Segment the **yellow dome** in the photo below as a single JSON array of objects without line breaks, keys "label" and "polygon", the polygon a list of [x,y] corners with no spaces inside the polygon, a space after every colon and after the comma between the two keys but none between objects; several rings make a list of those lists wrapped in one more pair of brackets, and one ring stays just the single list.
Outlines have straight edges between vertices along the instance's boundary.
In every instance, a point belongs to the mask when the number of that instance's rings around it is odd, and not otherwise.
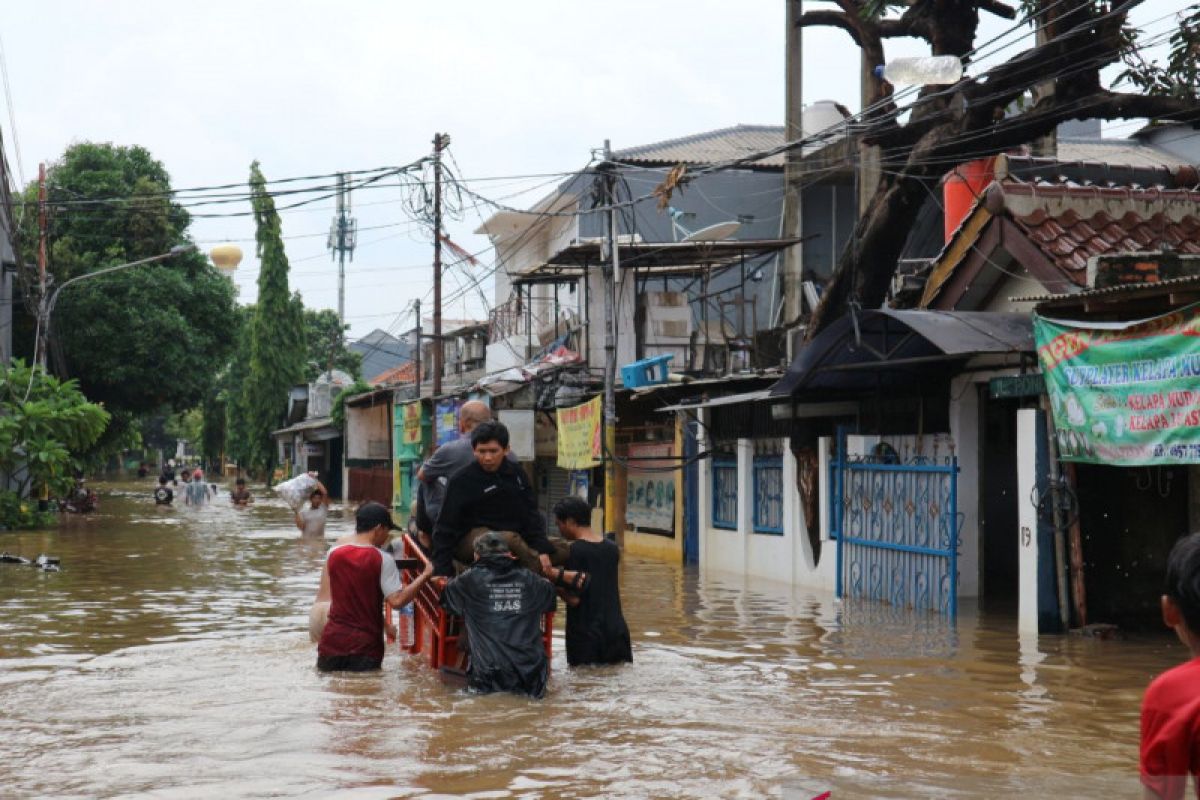
[{"label": "yellow dome", "polygon": [[223,244],[213,248],[210,252],[210,257],[214,265],[221,271],[225,273],[231,273],[235,271],[243,258],[243,252],[238,246],[231,244]]}]

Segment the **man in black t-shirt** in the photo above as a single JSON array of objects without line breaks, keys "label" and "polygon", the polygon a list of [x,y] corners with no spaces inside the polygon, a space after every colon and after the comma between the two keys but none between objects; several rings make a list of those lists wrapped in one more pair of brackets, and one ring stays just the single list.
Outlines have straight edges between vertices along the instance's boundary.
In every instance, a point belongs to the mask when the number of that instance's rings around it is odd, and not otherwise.
[{"label": "man in black t-shirt", "polygon": [[173,501],[173,491],[167,483],[167,477],[164,475],[159,478],[157,487],[154,492],[154,496],[156,505],[170,505]]},{"label": "man in black t-shirt", "polygon": [[561,587],[560,593],[568,605],[565,635],[568,665],[624,663],[632,661],[629,631],[621,609],[618,578],[619,550],[616,544],[593,532],[591,525],[591,508],[580,498],[571,496],[562,499],[554,506],[553,513],[559,531],[570,543],[565,568],[591,576],[586,582],[578,580],[569,572],[564,575],[562,570],[551,570],[549,577]]}]

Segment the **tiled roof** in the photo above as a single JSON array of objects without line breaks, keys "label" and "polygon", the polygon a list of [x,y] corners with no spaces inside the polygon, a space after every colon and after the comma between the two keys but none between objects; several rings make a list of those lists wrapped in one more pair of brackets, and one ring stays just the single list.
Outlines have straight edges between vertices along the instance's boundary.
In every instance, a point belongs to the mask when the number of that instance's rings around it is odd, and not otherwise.
[{"label": "tiled roof", "polygon": [[416,374],[416,366],[414,362],[410,361],[390,369],[372,378],[368,382],[374,386],[385,386],[393,384],[414,382]]},{"label": "tiled roof", "polygon": [[[679,163],[692,164],[711,164],[744,157],[780,146],[786,141],[783,126],[761,125],[737,125],[732,127],[719,129],[616,151],[612,156],[618,161],[632,163],[671,165]],[[754,163],[759,166],[781,169],[785,162],[785,154],[777,154]]]},{"label": "tiled roof", "polygon": [[988,193],[987,205],[994,214],[1002,194],[1004,209],[1023,232],[1073,284],[1086,286],[1088,258],[1107,254],[1164,250],[1188,254],[1200,254],[1200,192],[1183,190],[1144,190],[1003,183],[995,185]]}]

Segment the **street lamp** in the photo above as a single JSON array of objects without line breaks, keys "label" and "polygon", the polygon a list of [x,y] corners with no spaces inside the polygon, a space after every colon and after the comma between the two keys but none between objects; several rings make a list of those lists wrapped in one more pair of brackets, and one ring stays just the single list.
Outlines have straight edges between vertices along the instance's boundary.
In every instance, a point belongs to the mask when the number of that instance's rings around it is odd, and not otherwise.
[{"label": "street lamp", "polygon": [[166,253],[115,266],[108,267],[71,278],[60,285],[49,296],[43,295],[39,304],[38,325],[35,334],[35,361],[45,372],[47,355],[47,343],[49,338],[51,317],[60,293],[69,286],[78,282],[110,273],[164,260],[198,250],[194,244],[175,245]]}]

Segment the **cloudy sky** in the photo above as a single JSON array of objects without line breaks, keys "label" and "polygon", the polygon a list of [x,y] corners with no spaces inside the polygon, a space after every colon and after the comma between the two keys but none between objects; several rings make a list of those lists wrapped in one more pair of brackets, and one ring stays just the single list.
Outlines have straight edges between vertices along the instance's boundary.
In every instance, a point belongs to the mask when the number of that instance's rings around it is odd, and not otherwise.
[{"label": "cloudy sky", "polygon": [[[616,149],[740,123],[782,123],[784,82],[784,3],[778,0],[640,0],[579,3],[548,0],[444,0],[438,3],[209,0],[203,3],[65,0],[10,5],[0,21],[16,133],[0,107],[0,121],[10,162],[31,180],[40,161],[53,161],[74,140],[144,145],[167,166],[176,189],[242,182],[257,158],[269,180],[405,164],[428,153],[434,131],[449,131],[457,170],[481,194],[523,207],[535,201],[553,175],[581,167],[607,137]],[[405,311],[414,297],[426,297],[431,283],[431,239],[405,213],[400,187],[384,186],[354,195],[360,246],[347,270],[347,315],[354,338],[378,327],[399,332],[413,323]],[[321,200],[282,215],[293,282],[309,307],[337,307],[337,271],[324,246],[334,204]],[[857,109],[857,52],[840,31],[806,32],[805,98],[809,101],[830,98]],[[197,218],[192,234],[206,249],[223,240],[238,242],[247,254],[237,277],[243,301],[254,300],[257,270],[250,217]],[[487,240],[471,233],[490,210],[468,206],[447,229],[469,251],[486,250]],[[477,291],[446,308],[447,317],[480,316],[484,310]],[[1143,21],[1160,20],[1183,1],[1150,0],[1137,11]],[[1006,31],[1013,23],[988,19],[980,39]],[[469,279],[458,272],[447,277],[447,294]],[[898,43],[888,55],[920,52],[913,43]],[[245,212],[243,204],[196,210]],[[493,258],[484,251],[482,272]]]}]

